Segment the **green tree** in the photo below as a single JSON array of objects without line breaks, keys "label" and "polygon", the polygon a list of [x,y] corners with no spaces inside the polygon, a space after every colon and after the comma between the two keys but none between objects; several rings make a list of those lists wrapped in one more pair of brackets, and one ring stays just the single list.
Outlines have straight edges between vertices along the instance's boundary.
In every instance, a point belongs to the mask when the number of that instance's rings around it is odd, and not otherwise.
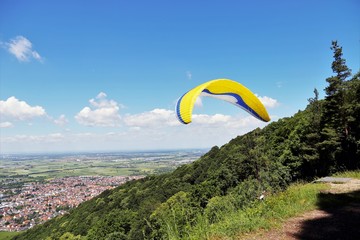
[{"label": "green tree", "polygon": [[344,133],[342,137],[342,142],[343,156],[342,156],[345,161],[343,164],[349,169],[355,169],[360,168],[360,105],[360,71],[351,78],[345,85],[346,92],[345,99],[344,111],[346,116],[346,128]]},{"label": "green tree", "polygon": [[196,212],[193,204],[187,193],[180,191],[158,207],[151,216],[148,224],[151,225],[152,231],[152,238],[158,239],[162,239],[167,235],[166,239],[179,239],[187,235],[187,230],[191,225],[195,218],[197,212]]},{"label": "green tree", "polygon": [[63,234],[59,239],[60,240],[80,240],[82,239],[80,235],[75,236],[71,233],[69,232],[67,232]]},{"label": "green tree", "polygon": [[334,59],[332,63],[332,71],[337,74],[326,79],[329,84],[325,89],[326,96],[324,102],[321,123],[321,140],[319,144],[322,164],[321,173],[326,174],[330,171],[334,171],[342,167],[342,163],[344,155],[342,147],[348,131],[348,127],[346,113],[346,105],[345,101],[346,91],[346,81],[351,75],[351,70],[346,66],[346,62],[343,57],[342,48],[338,45],[337,41],[333,41],[332,44],[331,50],[333,50],[333,55]]},{"label": "green tree", "polygon": [[351,76],[351,70],[346,66],[346,62],[343,58],[342,48],[337,43],[337,41],[332,41],[332,47],[334,60],[332,63],[332,71],[337,74],[326,79],[329,84],[325,89],[326,96],[324,105],[323,120],[324,124],[334,128],[339,132],[343,131],[345,127],[345,113],[344,109],[345,99],[345,83],[348,77]]},{"label": "green tree", "polygon": [[303,159],[303,163],[301,168],[302,174],[301,173],[302,178],[312,178],[318,174],[319,163],[320,157],[318,146],[321,136],[320,132],[322,107],[322,102],[318,100],[319,94],[316,88],[314,90],[314,97],[307,99],[309,103],[306,110],[305,121],[303,127],[303,133],[301,138],[302,142],[301,147],[301,152]]}]

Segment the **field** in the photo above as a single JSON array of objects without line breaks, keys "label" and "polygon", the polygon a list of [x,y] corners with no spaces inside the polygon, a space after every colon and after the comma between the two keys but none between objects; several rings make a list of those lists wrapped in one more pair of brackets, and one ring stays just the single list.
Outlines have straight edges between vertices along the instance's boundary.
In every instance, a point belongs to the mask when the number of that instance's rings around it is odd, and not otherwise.
[{"label": "field", "polygon": [[85,153],[53,154],[13,155],[2,155],[0,158],[0,182],[6,185],[12,185],[20,182],[39,181],[54,178],[59,178],[71,176],[120,176],[143,175],[155,174],[170,171],[174,169],[179,165],[191,162],[199,158],[206,150],[184,150],[181,151],[136,152],[120,153]]}]

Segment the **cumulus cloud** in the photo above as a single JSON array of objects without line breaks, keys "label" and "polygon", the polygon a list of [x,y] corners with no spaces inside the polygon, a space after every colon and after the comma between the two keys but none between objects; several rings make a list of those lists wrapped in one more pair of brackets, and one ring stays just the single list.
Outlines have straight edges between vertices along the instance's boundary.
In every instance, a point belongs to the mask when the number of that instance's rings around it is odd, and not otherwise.
[{"label": "cumulus cloud", "polygon": [[43,61],[43,59],[38,52],[34,50],[31,42],[26,38],[22,36],[17,36],[9,41],[9,42],[3,44],[8,51],[18,59],[18,61],[22,62],[26,62],[32,60],[30,59],[34,59],[41,62]]},{"label": "cumulus cloud", "polygon": [[134,127],[152,127],[173,126],[178,125],[180,124],[176,118],[175,113],[175,112],[171,110],[161,109],[154,109],[154,110],[138,114],[132,115],[126,115],[124,118],[124,122],[127,126]]},{"label": "cumulus cloud", "polygon": [[212,128],[212,132],[222,131],[226,132],[231,131],[244,133],[252,129],[258,127],[262,127],[267,124],[263,122],[246,113],[240,113],[239,115],[235,116],[220,114],[209,115],[205,114],[193,114],[191,126],[197,129],[205,129]]},{"label": "cumulus cloud", "polygon": [[123,138],[129,140],[123,146],[134,143],[138,146],[157,148],[166,147],[180,148],[195,147],[207,147],[215,145],[222,145],[238,135],[241,135],[258,127],[262,127],[268,124],[256,119],[245,112],[235,116],[220,114],[209,115],[205,114],[192,114],[192,123],[186,125],[178,123],[174,111],[163,109],[156,109],[141,114],[131,115],[125,115],[123,119],[129,130],[120,135],[116,134],[110,136],[119,139],[117,143],[121,142]]},{"label": "cumulus cloud", "polygon": [[231,120],[231,116],[220,114],[211,115],[203,114],[194,114],[193,117],[193,121],[194,123],[205,124],[214,124],[223,123],[227,123]]},{"label": "cumulus cloud", "polygon": [[10,122],[0,122],[0,128],[8,128],[13,127],[13,124]]},{"label": "cumulus cloud", "polygon": [[[110,131],[92,132],[93,131],[75,133],[71,131],[67,131],[60,133],[50,133],[42,135],[34,135],[28,134],[0,137],[0,144],[10,152],[15,152],[21,149],[24,151],[76,151],[95,150],[99,151],[112,150],[142,150],[146,149],[211,147],[211,146],[224,144],[238,135],[241,135],[258,127],[262,127],[267,124],[244,112],[236,116],[220,114],[211,115],[203,114],[193,114],[193,122],[187,125],[182,124],[177,121],[174,111],[166,109],[152,109],[154,110],[132,115],[128,114],[123,116],[122,128],[111,129]],[[99,100],[94,101],[99,104]]]},{"label": "cumulus cloud", "polygon": [[266,107],[273,108],[278,106],[279,104],[279,102],[277,100],[270,97],[265,96],[263,97],[256,95],[264,105]]},{"label": "cumulus cloud", "polygon": [[9,118],[19,120],[24,120],[31,119],[37,117],[41,117],[46,116],[46,113],[43,107],[39,106],[31,106],[24,101],[19,101],[16,97],[12,96],[13,97],[9,97],[6,101],[0,100],[0,114],[5,118]]},{"label": "cumulus cloud", "polygon": [[120,126],[120,122],[121,118],[119,114],[119,109],[124,106],[118,104],[115,100],[108,100],[106,93],[100,92],[95,99],[89,99],[90,107],[84,107],[75,117],[78,123],[87,126],[113,127],[117,127]]},{"label": "cumulus cloud", "polygon": [[[132,115],[128,114],[124,116],[123,121],[125,125],[131,128],[136,130],[143,129],[149,129],[162,128],[173,127],[182,125],[177,119],[175,111],[164,109],[155,109],[150,111],[138,114]],[[241,117],[243,116],[234,117],[229,115],[217,114],[212,115],[204,114],[192,114],[192,123],[188,125],[188,127],[205,128],[211,127],[234,128],[253,126],[259,125],[261,122],[253,117],[249,116]]]},{"label": "cumulus cloud", "polygon": [[65,117],[66,116],[62,114],[59,118],[54,120],[54,123],[59,126],[64,126],[68,123],[68,119]]}]

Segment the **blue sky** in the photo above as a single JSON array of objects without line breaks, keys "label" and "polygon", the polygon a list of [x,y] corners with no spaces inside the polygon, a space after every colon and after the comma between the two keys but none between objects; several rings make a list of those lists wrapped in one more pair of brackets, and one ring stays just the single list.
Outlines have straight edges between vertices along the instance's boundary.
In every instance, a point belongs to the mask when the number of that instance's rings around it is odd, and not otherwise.
[{"label": "blue sky", "polygon": [[27,1],[1,0],[0,8],[0,153],[84,151],[114,151],[189,148],[205,148],[224,144],[236,136],[266,125],[230,104],[216,100],[202,98],[200,106],[195,107],[193,124],[183,125],[177,122],[174,112],[175,102],[183,93],[201,83],[218,78],[227,78],[240,82],[257,94],[264,103],[273,121],[290,116],[304,108],[315,87],[320,91],[320,97],[324,97],[325,79],[333,74],[331,70],[332,54],[330,48],[332,40],[336,40],[342,46],[347,65],[356,73],[360,66],[360,2],[355,0],[337,1],[223,1],[110,1]]}]

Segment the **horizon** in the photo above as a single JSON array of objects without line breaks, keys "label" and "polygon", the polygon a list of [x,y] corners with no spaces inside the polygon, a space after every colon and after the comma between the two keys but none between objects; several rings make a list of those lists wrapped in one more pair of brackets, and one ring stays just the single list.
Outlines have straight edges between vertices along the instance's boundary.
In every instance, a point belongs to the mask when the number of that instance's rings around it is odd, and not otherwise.
[{"label": "horizon", "polygon": [[161,153],[180,152],[184,152],[197,151],[206,152],[210,150],[212,148],[186,148],[182,149],[159,149],[137,150],[116,150],[110,151],[112,150],[106,151],[86,151],[74,152],[70,151],[58,152],[53,151],[51,152],[23,152],[19,153],[13,152],[0,153],[0,157],[4,157],[8,155],[13,156],[20,155],[18,156],[36,155],[34,156],[41,155],[71,155],[84,154],[82,155],[91,154],[115,154],[113,155],[120,154],[133,154],[139,153],[137,154],[146,153]]},{"label": "horizon", "polygon": [[[216,0],[204,2],[184,1],[175,3],[161,0],[128,2],[110,1],[103,3],[96,1],[63,1],[59,2],[2,0],[0,7],[0,154],[76,152],[143,151],[162,149],[209,149],[214,146],[222,146],[232,139],[284,117],[290,117],[300,110],[304,110],[315,87],[319,92],[319,98],[323,99],[327,78],[333,75],[331,67],[332,60],[331,41],[336,40],[343,49],[343,57],[354,75],[360,70],[360,2],[355,0],[343,1],[273,1],[258,0],[251,2],[230,0],[225,2]],[[222,101],[204,97],[199,99],[194,109],[193,122],[187,125],[178,122],[174,109],[178,98],[197,85],[217,78],[227,78],[239,82],[256,94],[265,106],[271,118],[269,123],[261,122],[242,110]]]}]

